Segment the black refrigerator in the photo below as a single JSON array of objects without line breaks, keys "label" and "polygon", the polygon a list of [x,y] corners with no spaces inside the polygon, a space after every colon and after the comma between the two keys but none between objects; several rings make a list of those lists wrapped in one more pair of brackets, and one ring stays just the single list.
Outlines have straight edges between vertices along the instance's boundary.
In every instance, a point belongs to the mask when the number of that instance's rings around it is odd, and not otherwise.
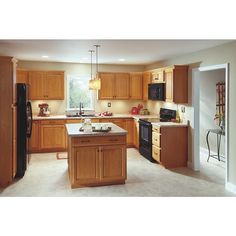
[{"label": "black refrigerator", "polygon": [[30,138],[32,129],[32,109],[31,104],[28,100],[28,87],[26,84],[22,83],[18,83],[16,84],[17,98],[17,169],[15,178],[16,177],[23,177],[27,168],[28,156],[28,138]]}]

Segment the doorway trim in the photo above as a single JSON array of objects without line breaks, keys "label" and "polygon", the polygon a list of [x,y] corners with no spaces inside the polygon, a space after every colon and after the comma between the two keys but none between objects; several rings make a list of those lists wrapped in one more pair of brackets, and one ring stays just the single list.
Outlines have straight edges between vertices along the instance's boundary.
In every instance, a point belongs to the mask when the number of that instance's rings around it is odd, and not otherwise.
[{"label": "doorway trim", "polygon": [[228,172],[229,168],[228,151],[229,146],[228,142],[229,138],[228,126],[229,122],[229,106],[228,108],[229,102],[229,96],[228,90],[229,86],[229,63],[224,63],[226,64],[222,64],[202,67],[196,68],[192,70],[192,91],[193,105],[194,117],[193,115],[194,120],[193,125],[194,123],[193,144],[193,149],[192,153],[193,157],[193,161],[192,165],[194,170],[199,171],[200,169],[200,149],[199,145],[200,141],[200,90],[200,81],[196,74],[200,72],[206,71],[210,71],[220,69],[225,69],[225,113],[226,117],[225,121],[225,132],[226,130],[225,139],[225,173],[225,186],[227,186],[228,182]]}]

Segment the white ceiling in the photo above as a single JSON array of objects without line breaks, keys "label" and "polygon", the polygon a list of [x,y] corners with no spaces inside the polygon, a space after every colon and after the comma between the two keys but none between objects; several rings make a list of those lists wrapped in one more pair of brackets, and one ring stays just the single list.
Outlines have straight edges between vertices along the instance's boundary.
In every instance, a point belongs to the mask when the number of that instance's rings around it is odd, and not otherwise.
[{"label": "white ceiling", "polygon": [[[233,40],[67,40],[0,40],[0,55],[9,56],[13,56],[19,60],[64,62],[81,63],[90,63],[90,55],[88,50],[93,49],[95,50],[94,44],[98,44],[101,45],[98,52],[99,57],[98,60],[99,64],[128,64],[147,65],[162,60],[173,58],[184,54],[193,52],[212,47],[232,41]],[[43,55],[48,55],[48,58],[42,58]],[[95,53],[92,61],[95,63]],[[126,61],[119,61],[122,57]]]}]

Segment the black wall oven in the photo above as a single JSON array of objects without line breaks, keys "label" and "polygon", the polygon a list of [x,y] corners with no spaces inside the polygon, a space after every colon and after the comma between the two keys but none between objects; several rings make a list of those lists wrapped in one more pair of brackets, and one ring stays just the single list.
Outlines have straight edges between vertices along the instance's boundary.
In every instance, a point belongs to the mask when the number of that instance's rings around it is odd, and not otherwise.
[{"label": "black wall oven", "polygon": [[144,156],[147,159],[152,162],[156,162],[155,161],[152,157],[152,125],[151,123],[141,119],[139,121],[139,150],[140,154]]}]

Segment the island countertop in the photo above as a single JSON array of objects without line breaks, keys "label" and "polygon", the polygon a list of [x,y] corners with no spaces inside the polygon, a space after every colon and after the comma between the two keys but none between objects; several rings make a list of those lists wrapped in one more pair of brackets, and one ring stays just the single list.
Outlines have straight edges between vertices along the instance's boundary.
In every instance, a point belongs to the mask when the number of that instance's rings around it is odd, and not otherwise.
[{"label": "island countertop", "polygon": [[74,124],[68,124],[64,125],[66,126],[68,136],[79,137],[96,136],[106,136],[123,135],[127,135],[127,131],[112,123],[92,123],[92,127],[93,126],[98,128],[105,125],[108,127],[111,127],[111,131],[107,132],[84,132],[79,130],[83,125],[84,124],[76,123]]}]

